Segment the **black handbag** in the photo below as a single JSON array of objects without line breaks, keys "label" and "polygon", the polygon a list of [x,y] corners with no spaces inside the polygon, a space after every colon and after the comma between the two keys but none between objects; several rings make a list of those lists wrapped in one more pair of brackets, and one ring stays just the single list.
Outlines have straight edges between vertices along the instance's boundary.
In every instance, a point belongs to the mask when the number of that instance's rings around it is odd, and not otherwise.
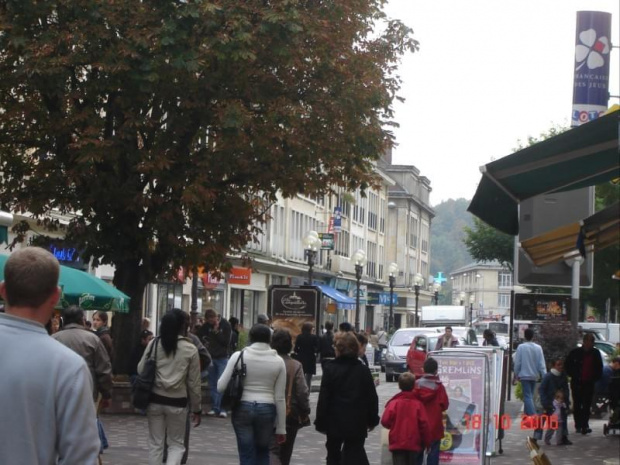
[{"label": "black handbag", "polygon": [[[149,406],[151,393],[155,381],[157,369],[156,361],[157,359],[157,347],[159,338],[155,338],[150,348],[142,371],[139,373],[134,382],[132,390],[132,402],[135,409],[144,410]],[[153,347],[155,347],[154,357],[150,357],[153,351]]]},{"label": "black handbag", "polygon": [[228,384],[224,395],[231,410],[234,410],[240,403],[243,392],[243,385],[246,374],[246,365],[243,360],[243,355],[244,351],[242,350],[235,364]]}]

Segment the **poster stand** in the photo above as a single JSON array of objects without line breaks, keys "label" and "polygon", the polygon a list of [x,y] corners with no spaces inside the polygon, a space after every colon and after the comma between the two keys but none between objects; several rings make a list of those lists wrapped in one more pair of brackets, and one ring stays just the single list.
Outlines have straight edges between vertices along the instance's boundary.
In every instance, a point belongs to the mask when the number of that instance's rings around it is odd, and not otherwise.
[{"label": "poster stand", "polygon": [[[487,437],[486,456],[494,456],[504,453],[501,442],[504,437],[504,429],[510,429],[512,419],[504,414],[504,403],[507,386],[505,373],[508,361],[507,355],[504,350],[498,347],[488,346],[467,348],[467,352],[473,352],[483,354],[488,358],[489,386],[489,421],[484,423],[488,433]],[[448,353],[452,356],[463,352],[465,349],[453,348],[446,348],[442,352]]]},{"label": "poster stand", "polygon": [[487,453],[487,449],[489,442],[489,431],[491,408],[490,387],[492,383],[490,365],[491,351],[472,350],[468,349],[447,349],[439,351],[430,352],[428,356],[435,359],[439,365],[438,375],[446,388],[450,404],[444,418],[445,434],[440,446],[440,464],[455,463],[485,465],[490,459]]}]

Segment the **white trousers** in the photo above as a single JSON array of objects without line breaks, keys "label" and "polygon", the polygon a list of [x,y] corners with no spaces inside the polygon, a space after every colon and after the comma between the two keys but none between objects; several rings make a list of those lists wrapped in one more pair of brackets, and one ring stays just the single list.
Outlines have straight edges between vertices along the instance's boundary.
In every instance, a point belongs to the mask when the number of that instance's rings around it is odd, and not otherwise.
[{"label": "white trousers", "polygon": [[184,445],[184,439],[186,424],[187,408],[174,407],[151,403],[147,409],[147,414],[149,430],[149,465],[161,465],[163,460],[164,445],[166,441],[168,445],[168,452],[166,465],[180,465],[185,450]]}]

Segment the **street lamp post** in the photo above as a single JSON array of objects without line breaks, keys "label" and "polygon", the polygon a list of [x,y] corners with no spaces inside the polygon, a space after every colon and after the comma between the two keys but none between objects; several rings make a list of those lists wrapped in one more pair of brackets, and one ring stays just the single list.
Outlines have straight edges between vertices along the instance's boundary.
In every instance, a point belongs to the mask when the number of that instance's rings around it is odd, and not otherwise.
[{"label": "street lamp post", "polygon": [[481,305],[478,310],[478,316],[480,316],[480,308],[482,308],[482,312],[484,315],[484,276],[480,274],[476,274],[476,277],[475,275],[477,282],[480,278],[481,282],[481,285],[476,287],[480,290],[479,291],[478,300]]},{"label": "street lamp post", "polygon": [[353,254],[352,259],[355,264],[356,290],[356,306],[355,323],[355,327],[356,331],[359,331],[360,325],[360,284],[364,266],[366,262],[366,253],[361,249],[359,249]]},{"label": "street lamp post", "polygon": [[414,277],[414,282],[415,304],[415,316],[414,327],[418,327],[420,319],[418,313],[419,301],[419,297],[420,287],[423,282],[423,278],[421,274],[416,273]]},{"label": "street lamp post", "polygon": [[436,281],[433,285],[434,295],[435,305],[438,305],[439,296],[439,292],[441,288],[441,284],[437,282]]},{"label": "street lamp post", "polygon": [[321,245],[321,241],[316,231],[312,230],[308,231],[303,239],[304,248],[307,260],[308,268],[308,284],[311,285],[313,284],[313,267],[315,263],[317,253]]},{"label": "street lamp post", "polygon": [[390,298],[389,312],[388,327],[388,331],[391,332],[394,326],[393,315],[393,303],[394,289],[396,277],[399,269],[397,263],[392,262],[388,267],[389,276]]},{"label": "street lamp post", "polygon": [[470,305],[470,324],[473,323],[473,304],[475,300],[475,295],[473,294],[471,294],[469,299]]}]

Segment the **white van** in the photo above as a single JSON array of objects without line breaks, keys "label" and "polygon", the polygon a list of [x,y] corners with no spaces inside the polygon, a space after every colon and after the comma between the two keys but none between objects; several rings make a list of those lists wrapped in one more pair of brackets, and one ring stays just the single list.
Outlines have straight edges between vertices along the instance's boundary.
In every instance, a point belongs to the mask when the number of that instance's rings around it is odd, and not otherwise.
[{"label": "white van", "polygon": [[578,325],[581,328],[585,330],[595,330],[601,334],[605,337],[606,341],[616,344],[620,342],[620,324],[616,323],[610,323],[608,326],[606,323],[598,322],[579,322]]}]

